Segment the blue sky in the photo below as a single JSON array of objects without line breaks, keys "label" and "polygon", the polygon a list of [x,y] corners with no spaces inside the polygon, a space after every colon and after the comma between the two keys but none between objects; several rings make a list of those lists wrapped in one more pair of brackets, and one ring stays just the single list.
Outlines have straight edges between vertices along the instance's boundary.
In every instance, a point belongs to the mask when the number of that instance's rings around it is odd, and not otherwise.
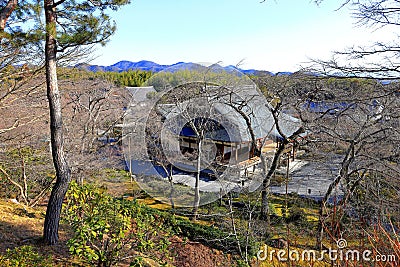
[{"label": "blue sky", "polygon": [[138,61],[149,60],[162,64],[172,64],[180,61],[189,62],[222,62],[222,65],[235,65],[243,60],[241,67],[247,69],[252,68],[274,72],[283,71],[294,71],[305,65],[309,58],[329,59],[332,51],[355,45],[365,44],[375,39],[391,39],[390,34],[382,31],[356,27],[348,7],[335,11],[342,1],[326,0],[318,7],[309,0],[268,0],[263,3],[253,0],[132,0],[132,3],[112,15],[117,24],[117,32],[106,46],[98,48],[96,52],[97,57],[91,64],[110,65],[122,60]]}]

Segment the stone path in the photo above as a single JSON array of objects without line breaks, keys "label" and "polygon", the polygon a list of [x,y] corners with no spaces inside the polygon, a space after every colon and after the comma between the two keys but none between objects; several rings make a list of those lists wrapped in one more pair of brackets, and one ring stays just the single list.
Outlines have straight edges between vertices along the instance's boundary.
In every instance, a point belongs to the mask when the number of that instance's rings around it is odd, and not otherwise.
[{"label": "stone path", "polygon": [[[298,160],[290,162],[289,166],[290,180],[288,184],[288,193],[297,193],[297,194],[315,199],[321,199],[338,172],[338,167],[339,159],[333,159],[333,161],[329,163],[319,162],[310,162]],[[201,191],[206,192],[219,192],[222,187],[225,192],[231,190],[239,190],[244,187],[250,187],[249,191],[257,190],[261,183],[257,181],[246,181],[242,183],[240,182],[224,181],[201,179],[199,186]],[[195,175],[181,173],[172,175],[174,183],[184,184],[193,188],[195,184]],[[147,175],[159,175],[154,168],[149,167],[150,163],[146,163],[148,169],[141,164],[141,174],[147,173]],[[286,185],[282,184],[281,186],[271,186],[270,188],[272,193],[286,194]],[[333,194],[341,195],[342,191],[339,187]],[[282,167],[277,171],[281,173],[286,173],[286,168]],[[138,163],[136,163],[136,169],[139,169]],[[262,172],[259,168],[256,172]],[[151,173],[147,172],[151,169]]]},{"label": "stone path", "polygon": [[[320,162],[303,162],[301,167],[294,170],[290,175],[290,180],[288,184],[288,193],[296,193],[300,195],[310,197],[316,199],[321,199],[324,195],[328,188],[330,184],[334,179],[338,171],[338,159],[335,160],[335,162],[328,163]],[[280,186],[271,186],[271,191],[275,193],[285,194],[286,190],[286,185],[284,184]],[[335,190],[337,195],[342,195],[343,193],[340,187]],[[333,195],[336,193],[334,191]]]}]

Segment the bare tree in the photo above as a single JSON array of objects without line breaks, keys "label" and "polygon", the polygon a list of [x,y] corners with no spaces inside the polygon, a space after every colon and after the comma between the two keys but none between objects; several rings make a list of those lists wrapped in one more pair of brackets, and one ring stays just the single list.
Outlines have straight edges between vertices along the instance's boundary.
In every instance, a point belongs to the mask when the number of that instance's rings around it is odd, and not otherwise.
[{"label": "bare tree", "polygon": [[[332,214],[330,208],[331,203],[338,205],[341,215],[340,219],[348,213],[357,214],[356,217],[368,220],[385,219],[384,209],[394,205],[390,198],[398,199],[396,178],[399,172],[398,163],[394,159],[399,152],[397,143],[399,139],[399,125],[397,87],[396,83],[384,84],[375,80],[348,78],[332,78],[300,73],[286,79],[285,86],[281,87],[274,85],[274,80],[282,82],[284,78],[275,77],[269,79],[268,85],[272,93],[279,95],[283,105],[287,106],[287,110],[293,110],[301,120],[308,134],[306,146],[308,150],[307,158],[312,161],[330,165],[332,170],[332,174],[326,173],[331,181],[327,190],[321,199],[320,208],[320,219],[317,229],[317,246],[321,247],[324,230],[332,231],[330,235],[340,239],[341,229],[329,229],[327,221],[332,222]],[[373,176],[378,178],[392,194],[387,199],[370,184],[374,180]],[[379,195],[379,202],[382,206],[375,211],[366,218],[362,210],[375,206],[372,202],[365,200],[374,195]],[[338,191],[341,197],[340,201],[334,202],[332,194]],[[361,203],[359,199],[361,195],[365,202]]]},{"label": "bare tree", "polygon": [[[63,96],[65,103],[63,109],[65,116],[64,122],[66,131],[66,150],[71,166],[71,171],[76,180],[83,182],[84,177],[89,177],[95,175],[98,169],[107,168],[114,168],[121,165],[112,150],[119,151],[119,135],[116,131],[121,124],[125,114],[124,107],[127,106],[129,93],[123,88],[116,87],[108,82],[96,79],[82,79],[76,80],[64,80],[60,81],[61,86],[67,89]],[[102,159],[106,154],[109,159],[106,163]]]},{"label": "bare tree", "polygon": [[[378,221],[387,220],[389,213],[382,210],[397,206],[392,200],[398,200],[398,183],[397,179],[399,168],[396,158],[399,152],[397,143],[399,130],[398,111],[398,82],[400,66],[399,57],[400,48],[398,36],[395,36],[396,27],[400,26],[400,6],[398,1],[390,0],[366,0],[356,1],[348,0],[343,2],[342,7],[350,6],[357,22],[359,27],[368,27],[377,31],[384,30],[393,30],[394,35],[392,41],[375,40],[368,46],[354,46],[342,51],[334,52],[331,60],[314,60],[315,65],[311,67],[312,71],[340,79],[344,77],[362,77],[370,79],[370,85],[364,82],[364,86],[357,87],[361,91],[358,95],[350,89],[347,99],[339,89],[329,93],[337,98],[336,104],[325,110],[326,114],[320,116],[325,118],[334,113],[337,118],[335,122],[330,122],[335,128],[325,125],[318,131],[333,142],[343,148],[344,154],[338,173],[322,200],[320,211],[320,220],[318,228],[317,246],[321,246],[324,227],[324,221],[329,215],[324,216],[323,211],[332,191],[342,182],[344,183],[344,196],[340,203],[343,208],[348,201],[358,206],[353,208],[362,214],[364,210],[369,210],[368,220],[374,224]],[[389,193],[386,197],[382,192],[382,184]],[[338,106],[341,101],[347,104],[348,108]],[[354,79],[352,83],[356,84],[361,81]]]},{"label": "bare tree", "polygon": [[[368,46],[364,46],[356,45],[347,49],[348,50],[334,52],[331,60],[313,60],[317,64],[314,67],[319,71],[333,75],[337,74],[352,77],[365,77],[378,78],[392,80],[398,79],[400,72],[400,65],[399,58],[400,46],[398,36],[393,36],[392,41],[375,40]],[[347,0],[342,2],[342,8],[351,7],[358,26],[362,27],[367,27],[373,30],[379,31],[383,29],[388,30],[393,29],[394,34],[396,30],[396,27],[400,26],[400,5],[398,1],[394,0]],[[324,1],[315,1],[319,3]]]}]

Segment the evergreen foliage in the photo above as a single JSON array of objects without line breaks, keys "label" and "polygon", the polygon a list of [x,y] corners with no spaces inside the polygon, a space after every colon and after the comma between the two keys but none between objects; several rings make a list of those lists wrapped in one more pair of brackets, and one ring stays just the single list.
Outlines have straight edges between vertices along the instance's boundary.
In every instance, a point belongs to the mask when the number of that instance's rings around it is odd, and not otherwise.
[{"label": "evergreen foliage", "polygon": [[136,70],[128,70],[130,71],[118,72],[98,72],[94,73],[94,76],[98,77],[103,78],[114,83],[115,85],[119,86],[123,86],[136,87],[141,86],[152,76],[152,72],[148,71]]},{"label": "evergreen foliage", "polygon": [[136,70],[132,70],[120,72],[94,72],[72,68],[62,68],[59,72],[59,78],[64,80],[65,79],[71,80],[88,79],[103,79],[113,83],[117,86],[125,86],[136,87],[141,86],[154,74],[149,71]]},{"label": "evergreen foliage", "polygon": [[76,182],[72,182],[68,192],[64,209],[65,215],[65,219],[72,227],[74,235],[68,242],[71,254],[79,256],[83,260],[90,264],[97,264],[97,266],[111,266],[127,257],[133,259],[144,256],[155,260],[159,260],[153,256],[151,252],[166,253],[171,233],[171,229],[163,225],[165,219],[155,214],[148,213],[146,208],[138,203],[130,201],[117,199],[106,193],[104,188],[100,188],[90,184],[86,184],[79,186]]},{"label": "evergreen foliage", "polygon": [[0,266],[7,267],[13,267],[17,266],[22,267],[29,267],[33,266],[40,267],[49,267],[53,266],[53,262],[52,262],[50,257],[46,257],[39,254],[33,250],[33,247],[29,246],[20,246],[22,247],[17,247],[13,249],[8,249],[4,255],[0,255]]}]

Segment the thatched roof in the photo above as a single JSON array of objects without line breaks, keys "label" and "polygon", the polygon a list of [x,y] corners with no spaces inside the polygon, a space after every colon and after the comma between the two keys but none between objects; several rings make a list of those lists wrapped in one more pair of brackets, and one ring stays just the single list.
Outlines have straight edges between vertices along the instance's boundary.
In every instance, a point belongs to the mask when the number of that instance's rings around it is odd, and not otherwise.
[{"label": "thatched roof", "polygon": [[[198,99],[188,100],[181,103],[169,104],[158,104],[157,109],[161,115],[165,117],[167,123],[166,126],[173,132],[182,136],[194,136],[195,132],[187,129],[187,122],[191,120],[196,121],[196,118],[203,117],[215,122],[207,124],[209,130],[205,137],[218,141],[229,142],[243,142],[252,140],[250,132],[252,130],[256,139],[267,137],[274,139],[281,139],[282,137],[278,132],[272,112],[272,106],[266,102],[265,98],[258,95],[254,96],[251,95],[252,91],[245,87],[241,92],[241,96],[229,96],[229,100],[224,96],[205,97]],[[284,135],[289,136],[299,129],[301,125],[300,120],[281,112],[278,116],[278,124],[280,129]],[[205,122],[197,120],[197,124]],[[243,95],[248,96],[243,100]],[[245,90],[248,90],[247,95]],[[249,123],[252,126],[248,127]],[[200,125],[195,126],[200,128]]]}]

